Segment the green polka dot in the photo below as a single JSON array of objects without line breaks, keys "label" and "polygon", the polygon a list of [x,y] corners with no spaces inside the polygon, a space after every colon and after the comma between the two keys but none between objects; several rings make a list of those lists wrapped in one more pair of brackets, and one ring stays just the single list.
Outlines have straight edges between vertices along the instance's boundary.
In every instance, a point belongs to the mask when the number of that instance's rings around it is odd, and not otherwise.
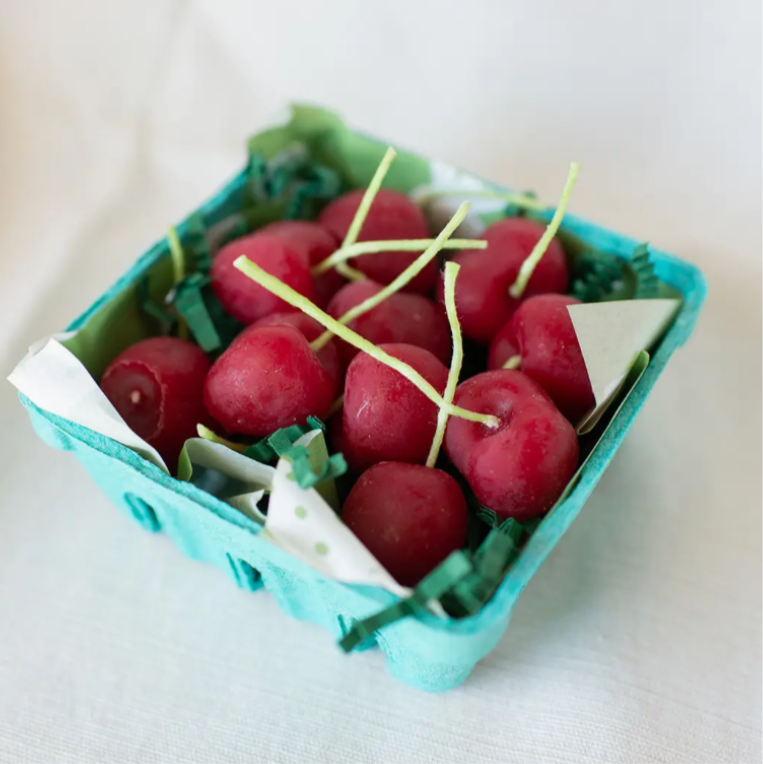
[{"label": "green polka dot", "polygon": [[315,551],[320,555],[327,555],[329,550],[328,545],[323,542],[317,542],[315,546]]},{"label": "green polka dot", "polygon": [[286,474],[287,479],[293,482],[296,482],[296,479],[293,473],[291,472],[290,472]]},{"label": "green polka dot", "polygon": [[295,509],[295,513],[298,518],[301,519],[305,519],[307,516],[307,510],[302,506],[297,506]]}]

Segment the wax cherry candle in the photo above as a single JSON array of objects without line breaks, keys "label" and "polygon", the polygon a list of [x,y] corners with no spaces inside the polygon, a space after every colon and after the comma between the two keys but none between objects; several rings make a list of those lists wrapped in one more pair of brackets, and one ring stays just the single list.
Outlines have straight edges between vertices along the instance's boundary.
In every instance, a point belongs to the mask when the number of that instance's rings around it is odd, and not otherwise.
[{"label": "wax cherry candle", "polygon": [[576,298],[564,295],[549,294],[533,297],[523,302],[511,318],[497,333],[489,348],[488,369],[499,369],[507,364],[520,369],[543,388],[560,410],[571,422],[576,423],[594,406],[595,400],[583,357],[567,306],[581,304]]},{"label": "wax cherry candle", "polygon": [[278,325],[254,327],[236,339],[217,360],[209,371],[204,388],[204,400],[208,409],[229,433],[262,437],[284,427],[303,422],[311,415],[324,417],[330,407],[334,397],[335,379],[323,365],[302,332],[292,326]]},{"label": "wax cherry candle", "polygon": [[[393,461],[425,464],[437,424],[438,406],[397,371],[364,353],[359,353],[351,363],[346,374],[341,438],[344,456],[352,469],[361,470],[381,461]],[[440,393],[444,391],[448,375],[447,368],[433,355],[424,349],[404,344],[382,344],[379,349],[409,365]]]},{"label": "wax cherry candle", "polygon": [[[314,319],[301,312],[294,312],[282,313],[278,312],[265,317],[245,329],[234,341],[246,336],[248,332],[258,327],[269,326],[291,326],[301,332],[310,343],[316,340],[323,332],[323,327]],[[330,341],[315,351],[319,360],[335,382],[335,391],[338,392],[341,388],[343,381],[342,369],[336,342]]]},{"label": "wax cherry candle", "polygon": [[233,262],[242,255],[254,262],[299,293],[312,300],[313,294],[313,285],[308,259],[301,246],[296,246],[280,236],[259,233],[235,240],[222,247],[215,257],[210,270],[213,290],[226,311],[243,324],[249,324],[272,313],[293,311],[293,308],[271,293],[245,277],[233,266]]},{"label": "wax cherry candle", "polygon": [[415,586],[419,580],[465,543],[468,518],[466,501],[456,481],[447,473],[424,466],[395,462],[383,462],[370,468],[360,476],[343,504],[342,520],[390,574],[402,585]]},{"label": "wax cherry candle", "polygon": [[498,370],[481,373],[464,382],[457,388],[454,403],[474,411],[492,414],[500,420],[500,426],[493,428],[456,418],[449,419],[445,437],[445,449],[452,462],[466,479],[478,500],[499,515],[525,521],[543,514],[551,508],[575,472],[578,461],[578,441],[573,428],[542,389],[526,375],[517,370]]},{"label": "wax cherry candle", "polygon": [[157,337],[141,341],[126,349],[111,362],[101,377],[100,386],[106,396],[131,429],[159,452],[169,469],[174,472],[177,466],[178,456],[186,439],[196,436],[197,423],[211,422],[203,403],[203,390],[205,378],[211,362],[199,347],[187,341],[171,337]]}]

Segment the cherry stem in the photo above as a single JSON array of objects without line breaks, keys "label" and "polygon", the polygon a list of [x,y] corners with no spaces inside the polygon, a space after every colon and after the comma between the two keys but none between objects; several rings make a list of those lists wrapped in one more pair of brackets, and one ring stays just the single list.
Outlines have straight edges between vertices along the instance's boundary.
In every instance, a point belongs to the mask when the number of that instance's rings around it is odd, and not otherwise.
[{"label": "cherry stem", "polygon": [[[171,258],[173,274],[173,284],[177,285],[186,276],[185,259],[185,255],[179,238],[176,229],[173,227],[168,230],[167,237]],[[188,327],[182,316],[178,316],[178,338],[183,339],[188,339]]]},{"label": "cherry stem", "polygon": [[199,423],[197,426],[197,432],[200,438],[204,439],[213,443],[225,446],[239,453],[242,453],[246,451],[247,447],[246,445],[235,443],[218,435],[204,425]]},{"label": "cherry stem", "polygon": [[536,267],[544,255],[547,248],[560,226],[563,218],[581,165],[576,162],[572,162],[560,202],[552,218],[545,231],[531,252],[522,264],[515,281],[509,289],[510,296],[516,299],[521,298]]},{"label": "cherry stem", "polygon": [[547,206],[533,197],[522,194],[495,191],[487,189],[466,189],[436,190],[425,192],[415,198],[420,205],[426,204],[432,200],[442,197],[455,196],[473,199],[481,198],[496,199],[528,209],[543,211]]},{"label": "cherry stem", "polygon": [[[342,243],[341,250],[349,247],[355,243],[367,216],[373,201],[397,153],[394,148],[389,146],[363,196],[363,197]],[[336,269],[341,275],[350,280],[364,280],[366,275],[342,262],[337,264]]]},{"label": "cherry stem", "polygon": [[233,262],[235,267],[261,286],[313,318],[342,339],[381,363],[399,372],[436,405],[447,408],[448,414],[496,428],[501,422],[497,417],[467,410],[446,402],[433,386],[411,366],[390,355],[336,320],[320,309],[310,301],[242,255]]},{"label": "cherry stem", "polygon": [[[356,243],[346,248],[341,248],[311,269],[311,274],[317,276],[333,268],[338,264],[354,257],[388,251],[397,251],[401,252],[422,250],[429,246],[433,243],[434,239],[412,239],[408,240],[385,240]],[[487,249],[487,242],[483,240],[468,239],[452,239],[443,244],[443,249]]]},{"label": "cherry stem", "polygon": [[511,370],[518,369],[521,365],[522,359],[522,355],[513,355],[503,364],[502,368]]},{"label": "cherry stem", "polygon": [[[377,294],[373,295],[348,311],[337,320],[345,326],[355,319],[371,310],[407,284],[437,255],[449,238],[468,213],[469,203],[464,202],[438,236],[417,259],[395,278],[392,282],[381,289]],[[324,332],[310,344],[314,352],[320,350],[331,340],[335,333],[329,330]]]},{"label": "cherry stem", "polygon": [[[463,348],[460,324],[458,319],[455,301],[455,289],[456,279],[461,266],[453,261],[445,264],[444,281],[444,298],[447,315],[451,330],[453,346],[453,353],[448,377],[443,397],[445,404],[452,404],[461,370],[463,358]],[[426,463],[427,467],[434,467],[437,461],[442,444],[449,414],[445,407],[441,407],[438,414],[436,430]]]}]

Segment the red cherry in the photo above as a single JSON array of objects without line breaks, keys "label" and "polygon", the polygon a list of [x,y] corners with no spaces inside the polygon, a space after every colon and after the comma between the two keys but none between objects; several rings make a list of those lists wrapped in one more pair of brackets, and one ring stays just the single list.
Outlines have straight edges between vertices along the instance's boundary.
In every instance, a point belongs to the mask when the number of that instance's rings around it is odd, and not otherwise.
[{"label": "red cherry", "polygon": [[[258,230],[256,235],[271,235],[281,237],[303,253],[311,267],[316,266],[338,249],[341,243],[333,233],[323,226],[315,222],[296,220],[284,220],[271,223]],[[333,295],[346,283],[344,278],[334,269],[313,278],[313,290],[316,304],[320,307],[325,307]]]},{"label": "red cherry", "polygon": [[[391,295],[376,307],[348,324],[350,328],[374,344],[391,343],[403,343],[427,349],[444,363],[449,363],[452,344],[449,326],[446,317],[435,303],[421,295],[397,292]],[[377,294],[383,289],[382,285],[370,280],[350,282],[338,292],[329,304],[327,311],[333,318],[338,318],[365,300]],[[339,341],[339,354],[344,364],[348,365],[359,351],[344,341]]]},{"label": "red cherry", "polygon": [[[406,195],[390,189],[380,189],[374,199],[357,241],[409,239],[424,239],[429,237],[427,222],[420,208]],[[382,284],[389,284],[420,256],[421,252],[391,252],[387,251],[354,258],[351,264],[370,278]],[[342,195],[327,205],[320,214],[318,221],[333,232],[340,240],[344,239],[362,199],[365,190],[355,190]],[[429,292],[436,279],[436,265],[431,261],[421,272],[404,287],[405,291],[424,293]]]},{"label": "red cherry", "polygon": [[[324,332],[324,328],[314,319],[306,314],[298,312],[290,313],[275,313],[259,320],[242,331],[234,341],[246,336],[249,331],[257,327],[268,326],[292,326],[303,334],[309,343],[313,341]],[[342,379],[342,368],[339,357],[336,341],[332,340],[316,353],[317,357],[335,382],[335,390],[340,390]]]},{"label": "red cherry", "polygon": [[[459,253],[452,259],[461,265],[455,290],[456,306],[464,335],[478,342],[488,343],[518,307],[521,301],[509,296],[509,288],[515,281],[521,266],[545,230],[544,226],[532,220],[521,218],[507,218],[491,225],[481,237],[488,242],[487,250],[466,250]],[[557,239],[552,239],[545,253],[532,274],[522,299],[545,293],[562,293],[567,289],[568,273],[564,251]],[[437,299],[443,304],[443,279],[439,278],[436,287]]]},{"label": "red cherry", "polygon": [[102,376],[100,384],[105,395],[132,430],[157,450],[170,469],[176,469],[179,454],[185,441],[196,436],[196,424],[213,424],[202,402],[204,381],[211,364],[205,353],[197,346],[187,341],[171,337],[157,337],[141,341],[126,349],[111,362]]},{"label": "red cherry", "polygon": [[323,418],[332,404],[334,393],[334,381],[310,347],[304,335],[293,326],[260,326],[240,335],[217,360],[209,371],[204,388],[204,401],[208,409],[229,433],[262,437],[284,427],[303,422],[311,415]]},{"label": "red cherry", "polygon": [[[436,428],[438,407],[399,372],[379,362],[365,353],[360,353],[352,362],[347,371],[342,419],[343,430],[341,436],[343,453],[350,467],[359,471],[383,460],[425,464]],[[411,366],[442,394],[447,381],[448,370],[433,354],[421,348],[403,344],[382,344],[380,348]]]},{"label": "red cherry", "polygon": [[512,356],[521,355],[521,370],[543,388],[564,415],[573,423],[578,421],[596,404],[581,350],[567,306],[581,303],[576,298],[564,295],[548,294],[533,297],[523,302],[511,318],[494,337],[489,350],[488,369],[499,369]]},{"label": "red cherry", "polygon": [[496,416],[502,421],[496,429],[455,417],[449,417],[445,440],[445,450],[450,459],[466,479],[478,500],[501,516],[524,521],[546,513],[559,497],[577,468],[579,449],[575,431],[541,388],[521,371],[500,370],[481,373],[464,382],[457,388],[454,403],[469,410]]},{"label": "red cherry", "polygon": [[344,454],[343,428],[342,421],[342,411],[341,409],[328,419],[328,439],[331,453],[339,453]]},{"label": "red cherry", "polygon": [[289,312],[295,309],[250,279],[233,266],[233,262],[243,254],[266,271],[309,299],[313,298],[313,287],[308,264],[303,251],[278,236],[262,234],[255,234],[230,242],[220,249],[212,264],[210,273],[215,294],[226,311],[243,324],[249,324],[274,312]]},{"label": "red cherry", "polygon": [[402,585],[414,586],[428,573],[455,551],[463,547],[466,539],[468,517],[466,501],[456,481],[445,472],[427,467],[396,462],[383,462],[372,467],[362,474],[350,492],[343,506],[342,515],[343,521],[389,573]]}]

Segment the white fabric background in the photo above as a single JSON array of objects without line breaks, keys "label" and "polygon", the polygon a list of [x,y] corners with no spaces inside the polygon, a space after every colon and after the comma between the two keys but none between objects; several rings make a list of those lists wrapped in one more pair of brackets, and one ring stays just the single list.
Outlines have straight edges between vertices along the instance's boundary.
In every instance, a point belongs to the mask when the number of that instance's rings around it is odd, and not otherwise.
[{"label": "white fabric background", "polygon": [[761,757],[761,557],[760,432],[761,130],[760,5],[756,0],[719,0],[404,2],[196,0],[0,0],[0,306],[4,333],[2,367],[6,374],[29,342],[68,323],[172,223],[215,189],[242,161],[244,139],[292,99],[308,99],[338,108],[358,127],[555,201],[572,158],[583,163],[572,211],[653,242],[698,264],[708,275],[711,295],[694,340],[676,356],[591,501],[522,597],[506,638],[461,689],[439,697],[420,694],[387,679],[380,654],[343,657],[322,630],[286,619],[267,596],[242,594],[217,571],[184,559],[165,538],[148,536],[113,510],[68,456],[38,443],[9,384],[0,387],[0,762],[515,762],[754,762]]}]

